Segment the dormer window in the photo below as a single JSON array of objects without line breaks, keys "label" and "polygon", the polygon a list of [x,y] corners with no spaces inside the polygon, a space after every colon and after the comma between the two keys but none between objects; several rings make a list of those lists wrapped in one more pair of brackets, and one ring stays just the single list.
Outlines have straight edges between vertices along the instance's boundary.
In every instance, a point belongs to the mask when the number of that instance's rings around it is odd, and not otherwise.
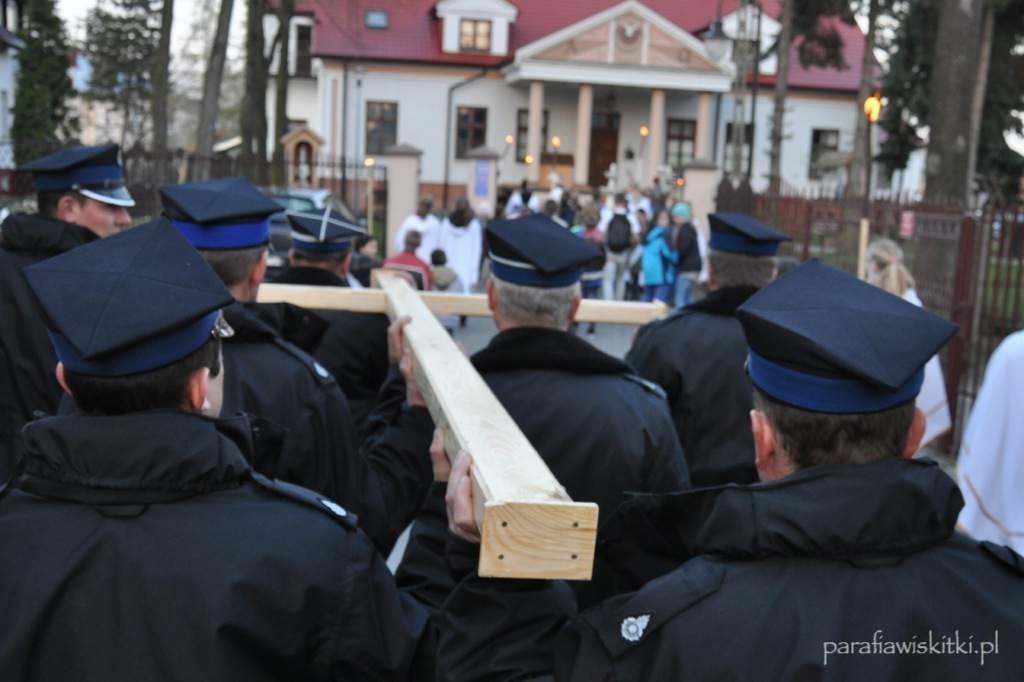
[{"label": "dormer window", "polygon": [[491,52],[492,21],[488,20],[461,19],[460,24],[460,50],[464,51]]},{"label": "dormer window", "polygon": [[389,26],[389,13],[385,10],[374,9],[376,10],[367,10],[365,17],[365,24],[367,28],[381,30],[387,29]]},{"label": "dormer window", "polygon": [[439,0],[435,7],[436,15],[443,25],[442,36],[442,50],[447,53],[473,53],[486,55],[503,56],[508,55],[509,45],[509,27],[518,15],[518,10],[509,0]]}]

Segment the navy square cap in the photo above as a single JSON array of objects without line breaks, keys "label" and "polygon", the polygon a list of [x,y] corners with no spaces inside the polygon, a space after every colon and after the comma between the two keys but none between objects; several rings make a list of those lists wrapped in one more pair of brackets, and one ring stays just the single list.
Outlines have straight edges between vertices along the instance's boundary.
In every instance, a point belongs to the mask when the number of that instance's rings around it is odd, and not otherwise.
[{"label": "navy square cap", "polygon": [[486,235],[494,276],[509,283],[542,288],[551,288],[569,286],[579,281],[582,275],[582,266],[600,256],[600,250],[590,242],[582,239],[544,215],[530,215],[510,220],[492,222],[487,229]]},{"label": "navy square cap", "polygon": [[235,177],[163,186],[160,190],[164,213],[197,249],[242,249],[267,244],[270,234],[270,216],[281,211],[281,206],[264,194],[245,178]]},{"label": "navy square cap", "polygon": [[131,207],[136,204],[125,187],[125,177],[119,160],[120,148],[115,143],[95,146],[76,146],[61,150],[23,165],[20,170],[33,173],[33,184],[36,191],[43,192],[76,191],[82,195],[100,202],[121,207]]},{"label": "navy square cap", "polygon": [[348,220],[339,212],[329,208],[306,212],[288,212],[286,216],[291,227],[292,245],[295,250],[314,253],[339,252],[350,250],[353,238],[366,234],[366,230]]},{"label": "navy square cap", "polygon": [[709,215],[710,236],[709,243],[710,248],[720,251],[756,256],[771,256],[777,253],[780,242],[790,240],[789,236],[778,230],[762,223],[747,214],[739,213],[714,213]]},{"label": "navy square cap", "polygon": [[811,261],[793,270],[753,295],[737,312],[750,348],[748,369],[751,380],[762,392],[784,403],[810,411],[829,413],[869,413],[883,411],[913,400],[922,388],[924,366],[955,334],[957,327],[936,315],[820,262]]},{"label": "navy square cap", "polygon": [[166,219],[158,219],[102,240],[98,240],[24,269],[25,276],[47,316],[50,335],[58,358],[71,371],[96,376],[122,376],[146,372],[169,364],[200,348],[213,335],[224,336],[228,333],[218,313],[234,299],[202,257]]}]

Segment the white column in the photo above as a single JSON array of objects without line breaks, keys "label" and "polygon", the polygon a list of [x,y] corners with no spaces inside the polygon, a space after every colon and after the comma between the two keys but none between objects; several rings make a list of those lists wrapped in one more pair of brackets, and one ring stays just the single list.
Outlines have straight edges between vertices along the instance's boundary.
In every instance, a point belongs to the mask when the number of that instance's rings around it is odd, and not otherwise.
[{"label": "white column", "polygon": [[651,92],[650,114],[648,126],[649,130],[646,153],[647,161],[646,176],[640,179],[641,188],[651,187],[659,169],[663,163],[665,147],[665,108],[666,102],[664,90],[656,89]]},{"label": "white column", "polygon": [[532,162],[528,165],[527,178],[533,184],[539,183],[540,175],[541,154],[543,149],[542,130],[544,87],[542,82],[535,81],[530,83],[529,99],[527,152]]},{"label": "white column", "polygon": [[711,162],[711,141],[714,134],[711,112],[712,97],[711,93],[700,93],[698,97],[698,109],[696,129],[695,160]]},{"label": "white column", "polygon": [[590,84],[581,84],[579,90],[577,111],[576,144],[574,156],[573,183],[577,186],[587,185],[589,178],[589,154],[590,150],[593,100],[593,90]]}]

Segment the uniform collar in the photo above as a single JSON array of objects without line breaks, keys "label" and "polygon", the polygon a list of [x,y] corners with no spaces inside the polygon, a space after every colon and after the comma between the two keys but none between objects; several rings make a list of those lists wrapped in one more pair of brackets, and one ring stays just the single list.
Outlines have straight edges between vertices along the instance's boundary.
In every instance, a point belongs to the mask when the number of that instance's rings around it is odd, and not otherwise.
[{"label": "uniform collar", "polygon": [[151,491],[199,493],[234,485],[249,476],[250,466],[242,451],[250,451],[252,443],[248,419],[244,417],[215,421],[201,416],[173,410],[158,410],[119,416],[101,417],[77,415],[53,417],[30,423],[24,430],[25,453],[23,471],[28,480],[40,480],[46,484],[112,491]]},{"label": "uniform collar", "polygon": [[347,281],[332,272],[322,268],[302,266],[293,266],[288,268],[275,279],[275,283],[286,284],[295,284],[325,286],[348,287]]},{"label": "uniform collar", "polygon": [[98,239],[97,235],[83,226],[37,214],[14,214],[5,220],[2,227],[2,241],[5,249],[12,250],[59,254]]},{"label": "uniform collar", "polygon": [[714,315],[725,316],[735,316],[737,309],[759,290],[755,287],[737,286],[735,287],[726,287],[709,292],[704,298],[688,305],[680,312],[702,312]]},{"label": "uniform collar", "polygon": [[929,547],[952,536],[963,499],[957,486],[933,461],[890,458],[875,463],[821,466],[800,471],[780,481],[746,486],[730,485],[664,495],[635,494],[614,513],[607,526],[607,542],[638,542],[649,545],[641,551],[663,556],[670,554],[680,561],[704,554],[744,560],[800,556],[865,561],[880,557],[900,557]]},{"label": "uniform collar", "polygon": [[565,331],[535,327],[520,327],[506,330],[496,335],[486,347],[472,356],[471,361],[478,372],[520,370],[518,369],[561,370],[579,374],[634,374],[633,370],[623,361],[606,354],[580,338]]}]

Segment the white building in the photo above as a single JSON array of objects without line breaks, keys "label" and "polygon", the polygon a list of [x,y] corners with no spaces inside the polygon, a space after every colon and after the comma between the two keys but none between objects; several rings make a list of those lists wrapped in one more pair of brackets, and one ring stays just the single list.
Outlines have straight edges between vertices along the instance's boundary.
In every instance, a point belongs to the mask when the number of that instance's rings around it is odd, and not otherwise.
[{"label": "white building", "polygon": [[19,30],[22,0],[0,0],[0,168],[9,169],[14,167],[14,159],[10,133],[12,122],[18,72],[18,53],[25,43],[15,34]]},{"label": "white building", "polygon": [[[421,183],[436,198],[462,194],[474,166],[465,153],[481,145],[498,153],[499,182],[507,185],[529,180],[543,185],[555,170],[567,185],[596,187],[607,184],[609,168],[618,188],[634,182],[648,187],[654,178],[733,167],[727,153],[734,115],[733,68],[728,57],[716,63],[700,38],[714,21],[720,5],[725,33],[736,38],[740,23],[736,0],[547,0],[411,0],[398,4],[382,0],[303,0],[291,27],[289,120],[309,128],[322,142],[321,157],[363,160],[402,142],[421,149]],[[852,150],[864,36],[857,26],[835,21],[848,69],[802,68],[793,46],[782,153],[782,181],[796,187],[842,183],[845,173],[841,166]],[[762,60],[755,104],[749,87],[744,109],[748,139],[743,158],[753,153],[751,179],[756,190],[766,186],[775,58]],[[779,29],[777,0],[765,0],[760,30],[762,52],[772,44]],[[753,40],[759,19],[752,10],[746,19],[747,37]],[[265,18],[268,40],[277,28],[272,15]],[[268,104],[271,131],[274,96],[271,82]]]}]

